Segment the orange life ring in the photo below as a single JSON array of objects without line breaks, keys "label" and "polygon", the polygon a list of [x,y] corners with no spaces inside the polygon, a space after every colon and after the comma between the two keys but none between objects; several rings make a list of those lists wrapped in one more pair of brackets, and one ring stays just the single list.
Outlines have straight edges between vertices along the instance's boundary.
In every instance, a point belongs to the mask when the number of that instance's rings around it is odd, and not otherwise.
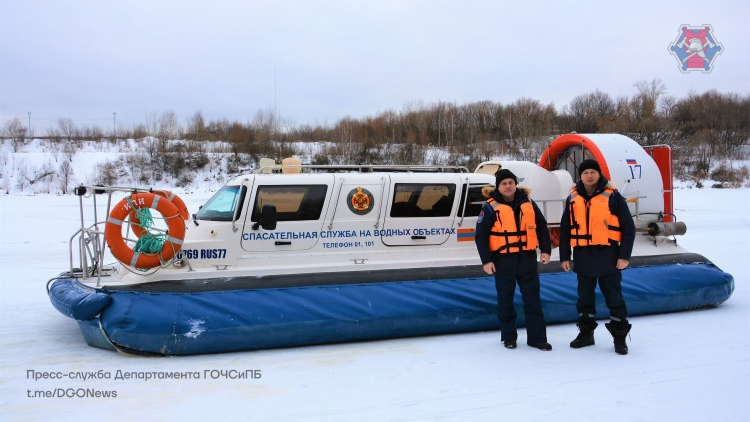
[{"label": "orange life ring", "polygon": [[169,262],[180,249],[185,235],[185,225],[183,220],[176,206],[171,202],[156,194],[144,192],[140,192],[131,195],[130,200],[137,209],[147,208],[156,209],[165,219],[168,227],[167,240],[159,253],[151,254],[137,253],[126,244],[122,234],[122,225],[128,217],[136,211],[130,206],[127,198],[122,200],[113,208],[105,225],[105,238],[114,257],[124,264],[140,269],[147,269],[160,266],[162,262]]},{"label": "orange life ring", "polygon": [[[184,220],[188,220],[191,218],[187,207],[183,200],[178,196],[170,191],[162,190],[158,191],[153,191],[153,193],[167,199],[175,205],[180,215]],[[138,237],[142,236],[147,231],[141,227],[140,221],[134,212],[130,216],[132,232]]]},{"label": "orange life ring", "polygon": [[179,196],[175,194],[170,191],[165,190],[153,191],[155,193],[166,198],[176,206],[181,217],[186,221],[190,219],[190,215],[187,207],[185,203]]},{"label": "orange life ring", "polygon": [[554,248],[555,247],[559,247],[560,233],[560,229],[556,227],[557,228],[550,228],[549,231],[551,242]]}]

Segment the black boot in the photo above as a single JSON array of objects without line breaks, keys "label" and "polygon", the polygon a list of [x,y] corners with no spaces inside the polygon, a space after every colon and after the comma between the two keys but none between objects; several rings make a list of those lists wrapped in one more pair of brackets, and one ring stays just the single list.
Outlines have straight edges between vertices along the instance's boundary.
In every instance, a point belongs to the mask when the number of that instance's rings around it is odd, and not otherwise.
[{"label": "black boot", "polygon": [[577,324],[579,329],[579,333],[577,337],[570,343],[570,347],[575,348],[580,348],[593,345],[595,344],[594,331],[598,325],[598,323],[594,323],[593,325],[583,325],[585,324]]},{"label": "black boot", "polygon": [[549,343],[545,342],[543,343],[532,343],[534,344],[529,343],[528,346],[533,347],[543,351],[551,351],[552,347]]},{"label": "black boot", "polygon": [[611,334],[614,340],[614,344],[615,350],[617,354],[624,355],[628,354],[628,347],[626,343],[626,337],[631,329],[632,325],[627,323],[619,325],[621,326],[616,328],[615,323],[611,322],[605,324],[605,326]]}]

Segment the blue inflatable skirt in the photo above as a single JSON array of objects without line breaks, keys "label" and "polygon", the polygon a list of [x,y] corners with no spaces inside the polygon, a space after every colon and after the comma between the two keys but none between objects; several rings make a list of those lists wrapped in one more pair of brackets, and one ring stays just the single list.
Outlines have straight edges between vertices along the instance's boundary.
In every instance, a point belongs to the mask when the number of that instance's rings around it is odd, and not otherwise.
[{"label": "blue inflatable skirt", "polygon": [[[74,279],[59,280],[52,285],[49,296],[57,308],[67,315],[74,317],[70,304],[55,304],[55,299],[75,291],[82,295],[67,300],[86,304],[85,310],[77,320],[88,345],[137,354],[182,355],[272,348],[499,329],[494,276],[481,277],[363,283],[277,288],[207,291],[187,293],[155,293],[115,290],[91,290]],[[730,297],[734,289],[734,279],[709,262],[650,266],[630,268],[623,271],[623,294],[631,316],[678,311],[721,304]],[[575,273],[555,272],[540,274],[543,310],[548,324],[576,321],[577,282]],[[515,300],[518,326],[524,326],[523,303],[517,289]],[[609,313],[597,288],[597,318],[608,318]]]}]

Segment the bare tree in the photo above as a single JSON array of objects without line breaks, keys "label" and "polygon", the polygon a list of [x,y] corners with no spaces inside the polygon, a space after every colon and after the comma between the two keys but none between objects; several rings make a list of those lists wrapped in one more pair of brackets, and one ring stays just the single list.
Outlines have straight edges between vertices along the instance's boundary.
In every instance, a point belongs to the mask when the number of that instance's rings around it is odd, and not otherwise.
[{"label": "bare tree", "polygon": [[105,162],[97,164],[95,181],[98,185],[107,186],[112,186],[116,184],[120,178],[125,177],[128,173],[122,168],[123,160],[114,160],[116,161]]},{"label": "bare tree", "polygon": [[136,140],[141,140],[149,135],[148,126],[144,123],[135,125],[132,129],[129,129],[127,133],[121,126],[119,130],[121,138],[132,138]]},{"label": "bare tree", "polygon": [[651,82],[641,81],[635,83],[638,93],[630,100],[630,126],[628,132],[631,137],[642,145],[653,145],[665,142],[669,139],[669,134],[666,129],[664,120],[658,112],[658,107],[660,99],[666,91],[666,87],[660,79],[653,79]]},{"label": "bare tree", "polygon": [[353,130],[355,123],[354,119],[348,116],[340,121],[333,130],[336,135],[336,140],[339,144],[342,155],[342,162],[352,164],[355,153]]},{"label": "bare tree", "polygon": [[483,137],[483,138],[478,141],[477,146],[477,152],[479,157],[479,161],[487,161],[493,159],[497,155],[498,151],[498,147],[497,142],[494,142]]},{"label": "bare tree", "polygon": [[391,144],[396,143],[396,134],[398,126],[398,114],[392,110],[387,110],[382,114],[383,118],[383,123],[385,128],[390,135],[390,139],[386,139],[386,143]]},{"label": "bare tree", "polygon": [[515,144],[514,143],[514,138],[515,130],[517,125],[515,117],[516,109],[513,107],[509,106],[504,109],[503,114],[501,119],[504,129],[508,135],[511,145]]},{"label": "bare tree", "polygon": [[179,125],[176,114],[172,111],[167,111],[162,114],[157,123],[156,137],[159,142],[159,152],[167,152],[167,145],[168,141],[176,138],[179,130]]},{"label": "bare tree", "polygon": [[16,188],[20,190],[24,190],[29,183],[29,171],[27,163],[25,159],[21,158],[20,160],[14,163],[16,171]]},{"label": "bare tree", "polygon": [[144,138],[148,136],[156,137],[158,130],[158,120],[159,120],[157,112],[149,112],[144,117],[144,123],[143,125],[145,130],[145,134]]},{"label": "bare tree", "polygon": [[253,125],[257,131],[259,131],[261,136],[260,139],[263,142],[274,140],[276,138],[278,130],[278,121],[276,111],[271,106],[264,110],[258,110],[253,121]]},{"label": "bare tree", "polygon": [[58,118],[58,127],[62,136],[69,142],[73,141],[77,133],[77,129],[72,119],[68,118]]},{"label": "bare tree", "polygon": [[44,163],[39,169],[32,165],[29,165],[23,160],[17,164],[17,176],[16,187],[22,190],[28,187],[30,187],[39,182],[46,182],[47,192],[49,189],[49,183],[55,172],[50,162]]},{"label": "bare tree", "polygon": [[505,152],[505,142],[501,143],[500,150],[501,155],[514,155],[519,159],[534,161],[541,155],[540,143],[546,143],[550,138],[556,113],[553,104],[545,105],[534,99],[522,98],[496,112],[497,116],[492,118],[498,123],[497,133],[503,132],[509,139],[509,151]]},{"label": "bare tree", "polygon": [[72,162],[74,156],[77,151],[77,149],[76,144],[70,141],[67,141],[63,147],[63,153],[68,160],[68,161]]},{"label": "bare tree", "polygon": [[564,120],[568,120],[563,125],[563,130],[566,132],[576,131],[580,133],[600,133],[606,130],[607,126],[616,118],[617,112],[616,104],[609,95],[597,89],[593,92],[577,96],[571,101],[570,106],[563,109]]},{"label": "bare tree", "polygon": [[56,163],[58,161],[58,157],[61,150],[61,146],[60,142],[50,138],[49,143],[50,153],[51,153]]},{"label": "bare tree", "polygon": [[189,140],[201,142],[207,140],[207,129],[204,118],[201,111],[196,111],[192,117],[188,121],[186,129],[185,138]]},{"label": "bare tree", "polygon": [[69,162],[70,161],[63,161],[60,165],[57,174],[58,186],[64,195],[66,194],[71,183],[73,179],[74,173],[73,169]]},{"label": "bare tree", "polygon": [[255,138],[255,133],[249,128],[245,127],[237,121],[232,126],[227,138],[227,142],[229,143],[232,153],[237,156],[241,153],[248,154],[256,158],[258,153]]},{"label": "bare tree", "polygon": [[6,123],[3,129],[3,136],[10,137],[14,153],[15,152],[19,152],[24,143],[25,138],[27,133],[27,128],[23,124],[20,119],[16,117]]},{"label": "bare tree", "polygon": [[661,79],[655,78],[651,82],[641,81],[636,82],[634,85],[639,92],[639,95],[644,103],[644,110],[651,113],[655,112],[658,100],[666,91],[666,87]]}]

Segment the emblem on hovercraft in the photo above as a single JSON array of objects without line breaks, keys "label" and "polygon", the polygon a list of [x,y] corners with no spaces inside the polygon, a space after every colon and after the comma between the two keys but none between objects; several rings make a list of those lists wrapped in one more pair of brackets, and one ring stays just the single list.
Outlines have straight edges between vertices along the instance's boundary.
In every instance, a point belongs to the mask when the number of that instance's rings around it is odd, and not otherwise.
[{"label": "emblem on hovercraft", "polygon": [[374,198],[371,192],[361,187],[358,187],[350,191],[347,197],[347,204],[349,208],[354,214],[361,215],[367,214],[374,208]]}]

